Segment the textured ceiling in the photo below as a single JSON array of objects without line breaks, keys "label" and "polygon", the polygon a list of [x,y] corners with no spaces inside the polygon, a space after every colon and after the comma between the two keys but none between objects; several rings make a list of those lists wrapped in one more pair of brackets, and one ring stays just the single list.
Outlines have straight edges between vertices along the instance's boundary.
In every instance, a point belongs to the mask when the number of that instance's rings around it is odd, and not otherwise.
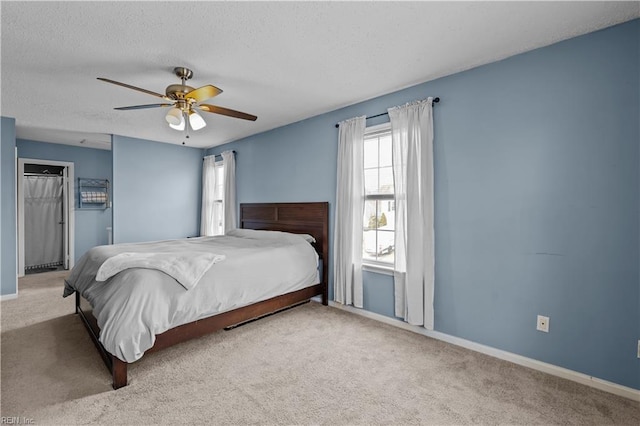
[{"label": "textured ceiling", "polygon": [[165,108],[115,112],[114,107],[162,102],[156,97],[99,81],[95,77],[104,77],[162,93],[167,85],[180,82],[172,72],[173,67],[186,66],[194,70],[193,88],[212,83],[225,92],[207,102],[257,115],[255,122],[202,113],[209,126],[191,135],[188,146],[210,147],[278,127],[386,93],[639,17],[640,3],[634,2],[1,2],[1,114],[16,118],[17,137],[45,141],[108,147],[109,133],[179,144],[185,140],[183,133],[170,129],[164,120]]}]

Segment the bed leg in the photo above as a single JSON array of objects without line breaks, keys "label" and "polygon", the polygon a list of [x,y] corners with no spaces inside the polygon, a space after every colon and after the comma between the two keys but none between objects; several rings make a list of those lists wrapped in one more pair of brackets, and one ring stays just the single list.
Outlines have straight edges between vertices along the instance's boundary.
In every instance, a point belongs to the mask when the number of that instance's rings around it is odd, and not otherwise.
[{"label": "bed leg", "polygon": [[327,306],[328,306],[328,287],[326,284],[323,288],[322,295],[322,305]]},{"label": "bed leg", "polygon": [[127,385],[127,364],[115,356],[112,355],[112,370],[113,388],[118,389]]}]

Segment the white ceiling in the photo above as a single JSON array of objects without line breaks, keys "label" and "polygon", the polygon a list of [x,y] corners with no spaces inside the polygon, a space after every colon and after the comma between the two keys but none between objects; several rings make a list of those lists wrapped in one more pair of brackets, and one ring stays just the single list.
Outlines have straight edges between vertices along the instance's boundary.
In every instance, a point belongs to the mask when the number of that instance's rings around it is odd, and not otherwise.
[{"label": "white ceiling", "polygon": [[73,144],[108,148],[109,133],[177,144],[185,141],[183,133],[170,129],[164,119],[165,108],[115,112],[114,107],[163,102],[152,96],[96,80],[101,76],[164,94],[165,86],[180,82],[171,70],[178,65],[193,69],[192,87],[213,84],[225,92],[207,102],[259,116],[255,122],[202,113],[209,126],[191,135],[188,146],[209,147],[235,140],[446,75],[639,17],[640,2],[5,2],[1,2],[1,115],[15,117],[18,138]]}]

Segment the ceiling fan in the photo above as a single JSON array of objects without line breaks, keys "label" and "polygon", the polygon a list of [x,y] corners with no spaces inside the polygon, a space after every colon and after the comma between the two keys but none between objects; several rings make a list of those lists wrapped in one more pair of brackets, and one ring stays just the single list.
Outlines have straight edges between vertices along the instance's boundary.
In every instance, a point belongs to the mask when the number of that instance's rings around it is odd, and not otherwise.
[{"label": "ceiling fan", "polygon": [[165,117],[171,128],[180,131],[185,130],[187,120],[192,129],[196,131],[205,127],[206,123],[197,111],[202,111],[253,121],[257,120],[257,116],[214,105],[200,103],[220,94],[222,90],[212,85],[207,85],[196,89],[184,83],[193,77],[193,71],[184,67],[175,67],[173,71],[181,80],[181,84],[173,84],[168,86],[165,91],[165,95],[105,78],[100,77],[96,79],[152,95],[163,99],[169,103],[148,104],[113,108],[117,110],[131,110],[164,107],[171,107]]}]

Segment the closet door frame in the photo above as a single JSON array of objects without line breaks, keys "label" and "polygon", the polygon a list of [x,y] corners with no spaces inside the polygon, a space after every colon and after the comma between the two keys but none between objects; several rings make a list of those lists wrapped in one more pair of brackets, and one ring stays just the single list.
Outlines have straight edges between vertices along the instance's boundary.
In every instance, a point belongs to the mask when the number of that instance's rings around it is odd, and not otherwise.
[{"label": "closet door frame", "polygon": [[63,195],[64,217],[65,226],[64,229],[64,246],[65,250],[64,257],[64,261],[65,269],[73,269],[74,263],[75,243],[74,245],[75,225],[74,179],[74,163],[60,161],[24,158],[18,158],[17,183],[17,195],[18,203],[17,207],[18,231],[18,277],[23,277],[25,273],[24,210],[24,169],[25,164],[36,164],[43,165],[60,166],[65,168],[63,178]]}]

